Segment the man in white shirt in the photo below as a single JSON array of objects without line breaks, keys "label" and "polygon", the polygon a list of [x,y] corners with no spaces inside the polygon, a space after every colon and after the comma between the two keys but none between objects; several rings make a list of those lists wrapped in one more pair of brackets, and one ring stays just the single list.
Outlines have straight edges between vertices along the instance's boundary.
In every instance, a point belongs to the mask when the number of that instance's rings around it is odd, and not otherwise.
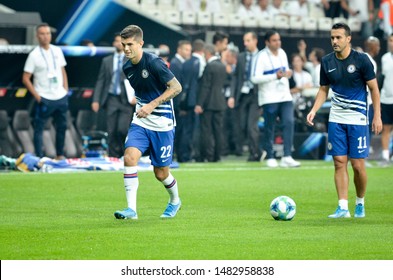
[{"label": "man in white shirt", "polygon": [[253,83],[258,85],[258,104],[262,107],[265,124],[264,129],[265,149],[267,153],[267,167],[277,167],[278,163],[274,157],[273,146],[274,134],[274,130],[277,118],[279,117],[282,125],[284,145],[284,155],[281,160],[280,167],[296,167],[300,166],[300,162],[295,161],[291,155],[294,133],[294,111],[291,93],[290,93],[288,77],[292,76],[292,72],[289,68],[287,56],[285,52],[281,47],[281,41],[279,33],[273,30],[268,30],[265,36],[265,48],[259,52],[255,60],[255,64],[252,71],[251,80]]},{"label": "man in white shirt", "polygon": [[[36,101],[34,124],[34,145],[36,156],[43,157],[43,129],[49,117],[53,117],[55,122],[56,132],[56,149],[57,159],[64,159],[64,148],[65,134],[67,127],[68,95],[68,81],[65,68],[66,62],[62,50],[58,47],[50,44],[52,37],[50,28],[47,23],[42,23],[36,27],[36,34],[39,45],[31,51],[25,63],[23,77],[23,83]],[[34,82],[30,81],[33,76]]]},{"label": "man in white shirt", "polygon": [[389,51],[383,55],[381,61],[382,69],[382,73],[384,76],[384,80],[383,85],[381,91],[381,113],[383,125],[383,128],[381,136],[382,148],[382,158],[385,163],[389,163],[389,159],[390,153],[389,148],[390,136],[393,126],[393,68],[393,33],[388,38],[388,47]]}]

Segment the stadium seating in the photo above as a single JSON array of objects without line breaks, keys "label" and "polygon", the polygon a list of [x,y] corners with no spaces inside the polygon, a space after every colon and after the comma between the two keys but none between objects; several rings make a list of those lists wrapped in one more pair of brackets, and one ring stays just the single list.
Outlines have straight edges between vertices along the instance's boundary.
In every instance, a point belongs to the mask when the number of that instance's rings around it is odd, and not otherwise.
[{"label": "stadium seating", "polygon": [[351,29],[352,32],[357,32],[361,31],[361,28],[362,24],[360,20],[356,18],[349,18],[347,24],[348,22],[348,25]]},{"label": "stadium seating", "polygon": [[[35,150],[33,142],[33,135],[34,133],[29,112],[26,110],[17,110],[14,114],[12,126],[17,140],[20,144],[23,152],[35,153]],[[54,142],[52,136],[52,132],[51,132],[54,128],[52,123],[52,119],[49,119],[45,125],[43,133],[43,152],[45,156],[53,158],[56,156],[56,151]]]},{"label": "stadium seating", "polygon": [[304,23],[302,18],[297,16],[292,16],[290,17],[289,18],[289,28],[292,30],[303,30],[304,28]]},{"label": "stadium seating", "polygon": [[91,131],[95,131],[97,127],[96,122],[96,113],[90,110],[79,110],[77,114],[76,120],[75,125],[76,123],[76,129],[80,136],[86,135],[87,134]]},{"label": "stadium seating", "polygon": [[96,113],[90,110],[79,110],[76,120],[76,128],[79,134],[80,139],[82,139],[82,156],[88,156],[92,151],[94,156],[98,155],[107,154],[107,140],[108,134],[103,131],[97,130],[96,121]]},{"label": "stadium seating", "polygon": [[229,14],[228,18],[229,20],[229,27],[240,28],[243,26],[243,18],[240,16],[236,14]]},{"label": "stadium seating", "polygon": [[43,151],[46,157],[54,158],[56,155],[55,140],[52,136],[52,130],[54,130],[54,127],[52,122],[52,118],[50,118],[46,123],[44,128],[43,135]]},{"label": "stadium seating", "polygon": [[256,17],[250,16],[248,17],[243,19],[243,26],[247,28],[255,28],[259,26],[258,21]]},{"label": "stadium seating", "polygon": [[22,152],[20,145],[18,145],[10,125],[10,120],[8,115],[6,111],[4,110],[0,110],[0,155],[4,155],[10,157],[18,157]]},{"label": "stadium seating", "polygon": [[325,15],[323,8],[321,4],[322,3],[310,3],[309,1],[308,5],[309,11],[309,17],[316,18],[324,17]]},{"label": "stadium seating", "polygon": [[321,31],[330,31],[331,28],[333,23],[332,19],[328,17],[323,17],[318,19],[318,30]]},{"label": "stadium seating", "polygon": [[[65,137],[64,153],[65,157],[70,158],[80,157],[82,153],[82,140],[75,128],[71,114],[68,111],[67,118],[67,127]],[[56,136],[54,127],[52,126],[51,131],[50,129],[51,134],[51,138],[53,142],[55,142],[55,138]]]},{"label": "stadium seating", "polygon": [[227,14],[235,12],[234,11],[234,6],[232,2],[234,1],[230,0],[221,0],[221,8],[222,12]]},{"label": "stadium seating", "polygon": [[[300,32],[306,32],[310,36],[318,35],[317,31],[329,31],[333,23],[340,22],[344,22],[348,23],[354,32],[359,32],[361,28],[357,19],[347,20],[341,17],[332,19],[325,17],[323,9],[320,3],[308,3],[309,13],[309,17],[302,18],[295,16],[277,15],[272,18],[268,17],[261,18],[261,17],[254,18],[254,17],[241,18],[237,13],[238,1],[228,0],[222,0],[218,1],[221,11],[222,12],[196,11],[189,10],[185,11],[179,11],[178,0],[117,0],[131,8],[137,6],[145,13],[149,14],[154,19],[159,21],[182,26],[187,31],[197,30],[200,31],[209,31],[213,28],[218,27],[224,28],[234,32],[241,32],[247,29],[257,29],[255,28],[269,29],[274,28],[286,35],[298,36]],[[285,9],[289,5],[291,1],[282,1],[282,8]]]},{"label": "stadium seating", "polygon": [[278,29],[289,29],[289,20],[288,16],[284,15],[277,15],[273,17],[274,27]]},{"label": "stadium seating", "polygon": [[273,21],[271,17],[267,16],[265,17],[259,17],[258,20],[258,24],[260,28],[268,29],[273,28]]},{"label": "stadium seating", "polygon": [[229,22],[227,15],[224,13],[214,13],[212,19],[212,25],[218,27],[224,27],[228,26]]},{"label": "stadium seating", "polygon": [[343,17],[337,17],[333,18],[333,24],[338,23],[346,23],[347,25],[347,19]]},{"label": "stadium seating", "polygon": [[20,144],[22,148],[23,152],[34,153],[35,153],[34,145],[32,140],[33,130],[30,120],[30,117],[28,111],[24,110],[17,110],[14,114],[12,125],[14,131],[17,139]]},{"label": "stadium seating", "polygon": [[156,0],[140,0],[140,5],[142,10],[146,11],[147,10],[155,9],[157,8],[156,4]]},{"label": "stadium seating", "polygon": [[171,10],[176,8],[172,5],[174,4],[172,0],[156,0],[158,1],[157,5],[158,9],[162,10],[160,11],[167,10]]},{"label": "stadium seating", "polygon": [[197,15],[197,24],[200,26],[211,26],[212,24],[212,14],[209,12],[198,12]]},{"label": "stadium seating", "polygon": [[148,13],[152,18],[153,19],[158,20],[162,22],[165,22],[166,20],[166,14],[160,10],[156,10],[152,9],[147,11]]},{"label": "stadium seating", "polygon": [[316,31],[318,28],[318,22],[316,18],[310,17],[306,17],[308,18],[303,18],[303,27],[305,31]]},{"label": "stadium seating", "polygon": [[185,11],[181,13],[181,24],[186,25],[196,25],[197,23],[197,16],[195,12],[191,11]]},{"label": "stadium seating", "polygon": [[168,10],[170,11],[166,11],[166,15],[165,16],[168,23],[179,25],[181,24],[181,15],[179,11],[175,10]]}]

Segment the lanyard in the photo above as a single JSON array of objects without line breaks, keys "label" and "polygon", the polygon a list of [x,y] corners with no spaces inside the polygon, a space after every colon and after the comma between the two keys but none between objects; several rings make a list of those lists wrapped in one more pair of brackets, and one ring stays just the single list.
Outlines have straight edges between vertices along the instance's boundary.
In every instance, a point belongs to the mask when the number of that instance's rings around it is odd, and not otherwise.
[{"label": "lanyard", "polygon": [[[271,55],[272,57],[272,55],[269,49],[266,46],[265,51],[267,52],[269,60],[271,64],[272,68],[272,70],[275,70],[274,64],[273,63]],[[281,67],[278,69],[285,69],[281,60],[281,58],[279,54],[278,53],[278,57],[280,61]]]},{"label": "lanyard", "polygon": [[[47,70],[49,73],[49,66],[46,56],[45,56],[43,51],[41,47],[39,47],[40,51],[41,54],[45,61]],[[52,56],[54,67],[54,72],[56,69],[56,63],[53,51],[51,48],[49,48]]]}]

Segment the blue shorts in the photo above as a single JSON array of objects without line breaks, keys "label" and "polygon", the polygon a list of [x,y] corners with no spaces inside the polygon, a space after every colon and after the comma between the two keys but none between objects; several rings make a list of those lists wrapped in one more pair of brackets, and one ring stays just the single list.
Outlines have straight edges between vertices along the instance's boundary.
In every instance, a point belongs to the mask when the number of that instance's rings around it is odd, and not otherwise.
[{"label": "blue shorts", "polygon": [[134,147],[140,150],[143,155],[149,155],[153,166],[160,167],[169,166],[172,162],[173,150],[173,146],[175,131],[174,129],[170,131],[160,132],[147,129],[135,124],[131,124],[128,133],[125,143],[125,148]]},{"label": "blue shorts", "polygon": [[357,125],[341,124],[337,123],[329,122],[328,129],[328,154],[334,156],[338,156],[347,155],[351,158],[364,158],[368,157],[369,149],[369,131],[367,125]]}]

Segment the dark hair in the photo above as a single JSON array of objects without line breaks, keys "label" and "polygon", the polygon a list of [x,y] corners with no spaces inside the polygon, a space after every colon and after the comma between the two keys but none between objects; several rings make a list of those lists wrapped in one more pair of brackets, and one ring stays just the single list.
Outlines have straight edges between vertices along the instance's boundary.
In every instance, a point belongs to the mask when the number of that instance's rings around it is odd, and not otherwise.
[{"label": "dark hair", "polygon": [[192,49],[193,51],[197,51],[198,52],[203,51],[205,43],[202,39],[197,39],[193,41],[192,45]]},{"label": "dark hair", "polygon": [[137,41],[142,41],[143,39],[143,32],[141,28],[139,26],[135,25],[129,25],[123,29],[120,33],[120,36],[124,39],[133,38]]},{"label": "dark hair", "polygon": [[249,34],[251,34],[252,38],[254,39],[258,39],[258,37],[256,33],[257,32],[251,31],[246,32],[244,35]]},{"label": "dark hair", "polygon": [[323,49],[319,48],[314,48],[311,50],[315,52],[316,60],[317,58],[318,62],[321,62],[322,61],[322,57],[325,55],[325,51]]},{"label": "dark hair", "polygon": [[265,41],[269,41],[272,36],[276,34],[277,34],[279,33],[275,30],[268,30],[265,34],[264,39]]},{"label": "dark hair", "polygon": [[216,44],[216,42],[223,41],[225,39],[229,39],[229,35],[228,34],[221,31],[218,31],[214,34],[213,39],[213,44]]},{"label": "dark hair", "polygon": [[40,24],[36,26],[36,30],[37,32],[39,28],[40,29],[42,27],[49,27],[50,28],[49,24],[45,22],[41,23]]},{"label": "dark hair", "polygon": [[344,29],[345,31],[345,35],[347,36],[351,36],[351,31],[350,27],[346,24],[341,22],[337,23],[335,23],[332,27],[331,29],[333,30],[340,29]]},{"label": "dark hair", "polygon": [[299,57],[303,63],[306,63],[306,61],[303,56],[299,53],[293,53],[291,56],[291,63],[292,61],[295,57]]}]

